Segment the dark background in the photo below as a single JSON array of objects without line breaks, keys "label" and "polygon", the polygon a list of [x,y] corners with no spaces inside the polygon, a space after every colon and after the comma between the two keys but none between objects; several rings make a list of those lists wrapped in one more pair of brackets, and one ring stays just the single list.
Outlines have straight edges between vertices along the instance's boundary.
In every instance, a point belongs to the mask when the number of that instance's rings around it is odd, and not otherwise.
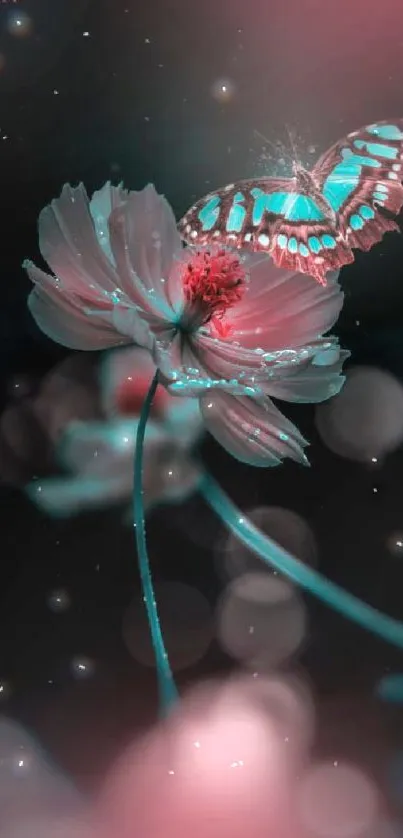
[{"label": "dark background", "polygon": [[[166,194],[179,217],[207,188],[263,171],[269,164],[255,130],[274,140],[284,139],[286,123],[296,129],[304,158],[310,145],[319,153],[344,133],[366,123],[403,114],[401,87],[402,10],[399,2],[383,2],[381,11],[364,2],[325,4],[310,0],[191,3],[184,0],[96,0],[29,0],[0,4],[0,129],[1,219],[0,376],[3,409],[14,397],[16,380],[32,390],[68,353],[39,333],[25,306],[30,284],[21,267],[24,258],[38,259],[36,221],[40,209],[60,192],[63,182],[83,181],[90,192],[110,178],[136,189],[151,181]],[[2,447],[1,475],[18,474],[13,486],[1,486],[0,597],[0,676],[9,686],[4,692],[4,709],[33,729],[45,746],[84,789],[96,786],[114,755],[130,735],[156,717],[155,675],[135,664],[122,642],[122,616],[138,584],[133,536],[117,510],[84,515],[67,523],[48,519],[33,507],[20,490],[31,476],[29,462]],[[320,570],[368,602],[402,619],[403,561],[388,551],[389,535],[403,530],[402,451],[397,451],[375,470],[333,456],[320,441],[313,423],[314,409],[308,405],[286,411],[311,441],[309,471],[288,463],[268,473],[241,466],[208,440],[202,449],[207,463],[241,508],[274,504],[292,509],[307,519],[318,541]],[[310,634],[298,664],[313,688],[317,721],[316,749],[329,755],[352,755],[373,770],[382,783],[382,750],[399,746],[402,735],[400,712],[378,704],[373,697],[375,684],[385,672],[402,669],[402,654],[309,599]],[[356,364],[372,364],[403,378],[403,238],[390,234],[380,245],[341,272],[346,301],[336,332]],[[213,515],[197,497],[179,509],[161,509],[149,518],[150,552],[156,577],[192,583],[214,604],[222,588],[212,556],[221,531]],[[204,661],[178,678],[184,684],[206,674],[224,672],[232,665],[214,643]],[[69,591],[72,606],[63,614],[53,614],[46,603],[50,591],[61,587]],[[78,681],[72,674],[71,660],[81,654],[95,662],[92,675]],[[10,14],[25,13],[33,24],[23,36],[10,32]],[[231,80],[233,95],[225,102],[215,91],[220,79]],[[44,445],[27,423],[33,447]]]}]

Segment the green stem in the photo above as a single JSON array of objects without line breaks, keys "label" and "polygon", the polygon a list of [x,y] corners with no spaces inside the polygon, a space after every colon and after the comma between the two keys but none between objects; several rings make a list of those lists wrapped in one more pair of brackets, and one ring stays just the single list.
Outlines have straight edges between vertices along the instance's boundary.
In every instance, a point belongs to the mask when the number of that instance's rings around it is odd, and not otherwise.
[{"label": "green stem", "polygon": [[295,583],[365,629],[375,634],[399,648],[403,648],[403,623],[381,612],[364,602],[296,559],[262,532],[238,509],[210,476],[206,474],[200,490],[206,501],[224,523],[248,549],[254,552],[267,564],[275,568]]},{"label": "green stem", "polygon": [[157,388],[159,380],[159,373],[157,369],[143,404],[137,430],[134,463],[134,480],[133,503],[134,524],[136,532],[136,541],[138,557],[138,563],[144,598],[156,662],[161,711],[165,714],[178,699],[178,693],[170,666],[161,628],[155,596],[147,550],[143,496],[143,460],[145,431],[152,404]]}]

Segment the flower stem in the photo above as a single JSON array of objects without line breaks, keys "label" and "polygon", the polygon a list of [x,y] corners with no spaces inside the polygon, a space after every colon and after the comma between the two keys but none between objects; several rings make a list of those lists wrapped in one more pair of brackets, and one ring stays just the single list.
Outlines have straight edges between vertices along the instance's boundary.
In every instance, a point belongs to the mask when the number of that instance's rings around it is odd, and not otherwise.
[{"label": "flower stem", "polygon": [[147,549],[143,497],[143,460],[145,431],[153,399],[155,395],[159,379],[159,373],[157,369],[143,404],[137,430],[134,463],[134,476],[133,509],[139,571],[152,641],[156,662],[161,711],[164,715],[178,699],[178,693],[170,666],[161,628],[155,596]]},{"label": "flower stem", "polygon": [[403,648],[403,623],[381,612],[367,604],[296,559],[262,532],[238,509],[210,476],[205,474],[200,490],[205,500],[223,522],[247,548],[253,551],[267,564],[274,567],[282,574],[351,620],[399,648]]}]

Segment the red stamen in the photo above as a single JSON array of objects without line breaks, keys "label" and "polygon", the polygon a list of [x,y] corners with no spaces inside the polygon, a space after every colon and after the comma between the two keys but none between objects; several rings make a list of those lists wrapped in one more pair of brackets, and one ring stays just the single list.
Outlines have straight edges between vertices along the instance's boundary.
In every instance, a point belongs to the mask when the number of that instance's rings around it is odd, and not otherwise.
[{"label": "red stamen", "polygon": [[204,250],[195,252],[185,268],[183,279],[184,296],[189,308],[189,313],[195,317],[195,321],[205,324],[212,321],[218,331],[226,332],[227,330],[218,326],[218,322],[222,319],[229,308],[242,299],[246,286],[246,275],[239,259],[231,252],[221,248],[216,250]]}]

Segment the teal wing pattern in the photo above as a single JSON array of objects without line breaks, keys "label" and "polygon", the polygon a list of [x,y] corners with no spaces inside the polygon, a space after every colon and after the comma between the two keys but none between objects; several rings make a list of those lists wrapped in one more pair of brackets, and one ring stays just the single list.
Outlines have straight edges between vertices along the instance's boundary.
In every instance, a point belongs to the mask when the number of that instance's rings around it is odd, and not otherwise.
[{"label": "teal wing pattern", "polygon": [[312,174],[325,199],[329,203],[337,218],[337,229],[350,247],[367,251],[389,231],[400,230],[392,216],[397,216],[403,204],[403,188],[401,183],[403,170],[403,119],[380,122],[370,125],[349,134],[346,138],[335,145],[321,157],[313,169]]},{"label": "teal wing pattern", "polygon": [[195,246],[220,245],[255,251],[268,251],[278,266],[312,275],[324,284],[328,273],[354,260],[353,249],[369,250],[387,231],[400,230],[394,219],[403,205],[402,169],[403,163],[403,119],[376,123],[351,133],[325,153],[310,173],[296,163],[293,179],[264,178],[243,180],[212,192],[193,205],[179,223],[179,231],[186,242]]}]

